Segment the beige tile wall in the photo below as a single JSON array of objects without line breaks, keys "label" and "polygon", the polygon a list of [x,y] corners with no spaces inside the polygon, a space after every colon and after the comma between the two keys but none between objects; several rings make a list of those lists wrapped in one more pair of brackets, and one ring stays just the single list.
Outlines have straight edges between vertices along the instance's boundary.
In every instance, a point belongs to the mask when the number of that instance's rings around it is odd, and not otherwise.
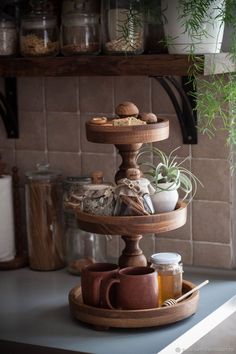
[{"label": "beige tile wall", "polygon": [[[157,81],[143,77],[68,77],[64,78],[23,78],[18,80],[19,118],[20,122],[20,138],[16,140],[8,140],[0,120],[0,151],[9,167],[15,164],[19,167],[23,194],[24,178],[25,171],[34,169],[37,162],[49,162],[52,168],[60,169],[64,176],[81,175],[89,175],[94,169],[103,168],[106,180],[112,180],[119,162],[113,145],[94,144],[87,141],[85,134],[85,121],[93,115],[114,115],[114,107],[123,100],[130,100],[137,104],[141,111],[151,111],[168,117],[170,121],[170,138],[155,145],[167,152],[180,145],[178,154],[180,158],[190,156],[189,166],[204,184],[204,189],[199,188],[195,199],[188,207],[188,219],[186,225],[179,229],[164,234],[144,236],[140,244],[147,257],[157,251],[176,251],[182,254],[184,264],[202,266],[230,268],[236,265],[232,256],[235,245],[233,221],[235,197],[233,199],[232,178],[227,160],[228,149],[225,145],[225,136],[223,132],[217,135],[216,139],[210,140],[204,136],[199,136],[199,145],[182,145],[182,140],[180,127],[170,100]],[[116,259],[123,248],[123,241],[115,236],[106,243],[107,257]]]}]

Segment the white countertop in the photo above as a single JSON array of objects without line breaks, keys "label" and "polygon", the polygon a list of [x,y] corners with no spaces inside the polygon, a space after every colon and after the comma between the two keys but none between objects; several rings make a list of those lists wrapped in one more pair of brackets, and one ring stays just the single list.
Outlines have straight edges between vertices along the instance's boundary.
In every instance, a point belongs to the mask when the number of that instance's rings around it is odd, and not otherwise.
[{"label": "white countertop", "polygon": [[[36,272],[25,268],[14,271],[1,271],[0,279],[0,354],[7,344],[1,341],[9,341],[23,343],[52,348],[64,349],[66,353],[70,351],[100,354],[155,354],[161,351],[189,330],[230,299],[236,294],[236,279],[235,272],[231,271],[220,272],[216,271],[191,270],[185,269],[184,278],[197,284],[208,278],[211,282],[200,290],[200,299],[197,313],[189,318],[172,325],[154,328],[136,329],[111,329],[107,331],[97,331],[73,319],[70,314],[68,303],[68,294],[71,288],[79,283],[80,278],[69,274],[65,270],[50,272]],[[31,349],[30,353],[35,354]],[[174,350],[174,354],[178,353]]]}]

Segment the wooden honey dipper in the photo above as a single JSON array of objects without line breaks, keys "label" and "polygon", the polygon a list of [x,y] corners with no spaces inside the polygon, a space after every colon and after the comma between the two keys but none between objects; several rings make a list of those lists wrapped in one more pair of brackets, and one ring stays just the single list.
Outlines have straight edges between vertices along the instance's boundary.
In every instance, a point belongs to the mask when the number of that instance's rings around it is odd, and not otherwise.
[{"label": "wooden honey dipper", "polygon": [[183,300],[194,292],[198,290],[204,286],[205,285],[209,283],[209,280],[205,280],[205,281],[201,283],[197,286],[192,289],[177,299],[169,299],[165,300],[161,306],[161,307],[165,307],[172,306]]}]

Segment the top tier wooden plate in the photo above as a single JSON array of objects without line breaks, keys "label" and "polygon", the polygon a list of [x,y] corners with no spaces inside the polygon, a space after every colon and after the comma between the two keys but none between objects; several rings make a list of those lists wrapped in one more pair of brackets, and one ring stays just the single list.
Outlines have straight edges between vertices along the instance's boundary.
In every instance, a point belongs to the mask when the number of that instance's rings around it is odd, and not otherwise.
[{"label": "top tier wooden plate", "polygon": [[97,143],[110,144],[116,144],[121,145],[126,144],[145,143],[149,143],[164,140],[169,137],[169,121],[164,118],[158,118],[158,121],[159,122],[145,125],[122,126],[100,125],[92,124],[88,122],[86,124],[86,132],[87,140],[91,142]]},{"label": "top tier wooden plate", "polygon": [[104,216],[89,214],[78,210],[76,213],[77,214],[78,224],[81,229],[89,232],[93,232],[98,234],[119,235],[133,235],[137,234],[160,233],[170,231],[178,228],[184,225],[186,221],[187,215],[187,208],[185,203],[178,203],[176,208],[174,211],[166,213],[156,214],[145,216]]}]

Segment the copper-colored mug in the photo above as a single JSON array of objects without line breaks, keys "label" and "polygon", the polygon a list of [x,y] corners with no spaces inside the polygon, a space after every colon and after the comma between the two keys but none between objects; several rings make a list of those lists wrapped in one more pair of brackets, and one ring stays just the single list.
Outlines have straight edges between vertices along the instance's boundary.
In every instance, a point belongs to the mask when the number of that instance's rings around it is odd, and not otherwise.
[{"label": "copper-colored mug", "polygon": [[[103,291],[104,291],[103,296],[105,305],[112,309],[118,308],[117,309],[131,310],[144,309],[154,308],[158,307],[158,280],[157,273],[154,268],[146,267],[128,267],[122,269],[118,271],[116,279],[110,279],[106,281]],[[116,300],[114,304],[111,296],[112,290],[115,290],[115,296]]]},{"label": "copper-colored mug", "polygon": [[102,293],[102,289],[105,282],[115,277],[119,268],[116,264],[108,263],[93,263],[83,268],[81,274],[81,286],[83,302],[88,305],[96,307],[106,307],[103,302]]}]

